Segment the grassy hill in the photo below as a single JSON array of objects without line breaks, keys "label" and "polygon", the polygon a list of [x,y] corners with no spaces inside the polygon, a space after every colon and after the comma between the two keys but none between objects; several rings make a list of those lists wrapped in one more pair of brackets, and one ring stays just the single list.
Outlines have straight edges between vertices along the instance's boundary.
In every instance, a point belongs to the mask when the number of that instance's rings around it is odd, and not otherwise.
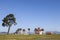
[{"label": "grassy hill", "polygon": [[60,35],[16,35],[10,34],[12,35],[0,35],[0,40],[60,40]]}]

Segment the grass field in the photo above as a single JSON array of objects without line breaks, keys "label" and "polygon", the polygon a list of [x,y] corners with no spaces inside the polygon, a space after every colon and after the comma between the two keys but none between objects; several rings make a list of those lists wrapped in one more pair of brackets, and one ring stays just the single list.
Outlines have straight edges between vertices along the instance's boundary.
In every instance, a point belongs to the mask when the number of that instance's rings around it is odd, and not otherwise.
[{"label": "grass field", "polygon": [[12,35],[0,35],[0,40],[60,40],[60,35],[14,35],[10,34]]}]

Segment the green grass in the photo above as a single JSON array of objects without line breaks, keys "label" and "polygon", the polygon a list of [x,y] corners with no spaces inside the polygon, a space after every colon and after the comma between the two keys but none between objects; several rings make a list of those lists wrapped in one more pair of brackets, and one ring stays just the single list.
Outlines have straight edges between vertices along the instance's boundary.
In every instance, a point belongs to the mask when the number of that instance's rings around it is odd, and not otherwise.
[{"label": "green grass", "polygon": [[10,34],[12,35],[0,35],[0,40],[60,40],[60,35],[16,35]]}]

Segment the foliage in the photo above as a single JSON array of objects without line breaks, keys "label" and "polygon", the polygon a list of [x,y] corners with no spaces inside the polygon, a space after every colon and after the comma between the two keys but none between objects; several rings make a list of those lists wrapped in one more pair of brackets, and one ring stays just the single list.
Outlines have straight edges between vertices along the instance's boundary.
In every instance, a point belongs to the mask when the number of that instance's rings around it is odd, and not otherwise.
[{"label": "foliage", "polygon": [[5,17],[4,18],[2,21],[3,21],[2,26],[4,27],[6,27],[4,26],[9,27],[8,30],[8,34],[10,30],[10,27],[14,24],[15,26],[16,22],[16,19],[13,14],[10,14]]}]

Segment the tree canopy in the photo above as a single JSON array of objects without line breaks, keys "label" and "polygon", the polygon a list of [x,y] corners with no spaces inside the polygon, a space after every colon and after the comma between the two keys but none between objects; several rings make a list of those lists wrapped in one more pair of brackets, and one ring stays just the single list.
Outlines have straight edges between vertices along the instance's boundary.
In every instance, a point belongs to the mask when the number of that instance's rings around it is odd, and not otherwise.
[{"label": "tree canopy", "polygon": [[5,17],[4,17],[2,21],[3,21],[2,26],[4,27],[6,27],[4,26],[9,27],[8,30],[8,34],[10,30],[10,27],[14,24],[15,26],[16,22],[16,19],[13,14],[10,14],[8,15]]}]

